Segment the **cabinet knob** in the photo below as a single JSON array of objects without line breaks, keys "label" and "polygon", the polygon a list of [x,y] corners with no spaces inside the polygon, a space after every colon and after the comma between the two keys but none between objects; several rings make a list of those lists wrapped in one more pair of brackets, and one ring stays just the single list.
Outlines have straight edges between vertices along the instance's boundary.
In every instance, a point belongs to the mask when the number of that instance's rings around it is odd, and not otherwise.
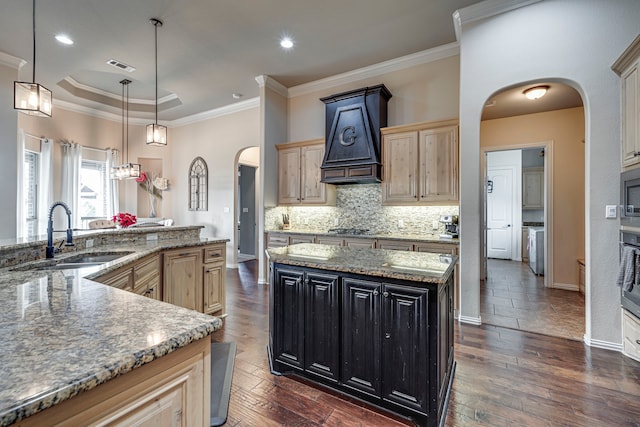
[{"label": "cabinet knob", "polygon": [[391,334],[387,332],[386,334],[385,332],[385,339],[389,339],[391,336]]},{"label": "cabinet knob", "polygon": [[384,294],[383,295],[384,297],[388,297],[389,295],[390,294],[386,291],[382,293]]},{"label": "cabinet knob", "polygon": [[374,296],[377,296],[379,294],[378,290],[374,290],[373,293]]}]

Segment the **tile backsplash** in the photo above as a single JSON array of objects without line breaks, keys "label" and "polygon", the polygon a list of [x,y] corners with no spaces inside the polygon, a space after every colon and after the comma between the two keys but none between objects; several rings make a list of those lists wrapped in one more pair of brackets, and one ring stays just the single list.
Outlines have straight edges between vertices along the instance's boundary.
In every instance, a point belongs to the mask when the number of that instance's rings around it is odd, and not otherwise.
[{"label": "tile backsplash", "polygon": [[459,209],[458,205],[452,206],[382,206],[381,201],[382,197],[381,184],[353,184],[336,186],[336,207],[316,206],[279,206],[265,209],[265,230],[277,230],[282,228],[282,214],[289,215],[292,230],[325,232],[332,228],[357,228],[368,229],[375,234],[386,234],[390,233],[411,234],[438,233],[445,231],[443,225],[438,222],[438,230],[433,230],[432,225],[434,221],[438,221],[441,215],[458,215]]}]

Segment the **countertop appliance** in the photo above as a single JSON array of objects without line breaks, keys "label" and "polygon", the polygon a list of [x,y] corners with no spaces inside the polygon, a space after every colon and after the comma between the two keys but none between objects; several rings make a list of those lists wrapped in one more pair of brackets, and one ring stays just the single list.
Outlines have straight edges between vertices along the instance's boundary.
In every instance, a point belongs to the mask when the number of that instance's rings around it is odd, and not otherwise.
[{"label": "countertop appliance", "polygon": [[[621,288],[621,299],[622,307],[635,316],[640,319],[640,283],[635,283],[628,292]],[[627,231],[621,231],[620,254],[622,257],[622,253],[625,246],[629,246],[636,249],[640,249],[640,233]],[[639,256],[637,253],[635,257]]]},{"label": "countertop appliance", "polygon": [[544,227],[529,227],[529,239],[528,243],[529,249],[529,266],[533,273],[537,275],[544,275]]},{"label": "countertop appliance", "polygon": [[621,173],[621,196],[620,201],[621,205],[620,216],[620,222],[621,226],[627,226],[640,227],[640,169],[633,169]]},{"label": "countertop appliance", "polygon": [[450,239],[459,237],[459,220],[457,215],[441,215],[439,222],[444,224],[445,228],[445,232],[438,237],[442,238],[450,238]]}]

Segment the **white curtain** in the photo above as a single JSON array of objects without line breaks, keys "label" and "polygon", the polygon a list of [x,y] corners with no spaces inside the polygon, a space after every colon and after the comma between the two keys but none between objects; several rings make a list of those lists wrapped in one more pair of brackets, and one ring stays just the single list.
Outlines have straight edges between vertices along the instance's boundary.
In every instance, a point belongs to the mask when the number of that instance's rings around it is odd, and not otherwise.
[{"label": "white curtain", "polygon": [[24,181],[25,145],[25,135],[23,129],[19,129],[17,137],[17,204],[16,227],[16,238],[22,238],[27,237],[27,225],[25,207]]},{"label": "white curtain", "polygon": [[69,207],[72,213],[72,228],[81,228],[81,222],[79,209],[80,203],[80,171],[82,159],[82,147],[76,143],[71,142],[63,144],[62,167],[62,187],[61,198]]},{"label": "white curtain", "polygon": [[109,175],[112,167],[116,165],[118,161],[118,150],[106,150],[106,163],[107,177],[108,181],[106,187],[107,213],[107,218],[109,219],[119,212],[119,180],[115,179],[109,179]]},{"label": "white curtain", "polygon": [[45,234],[47,229],[49,207],[50,207],[53,201],[53,169],[52,162],[54,141],[50,139],[42,139],[40,146],[39,179],[38,186],[38,199],[37,210],[38,226],[37,230],[39,235]]}]

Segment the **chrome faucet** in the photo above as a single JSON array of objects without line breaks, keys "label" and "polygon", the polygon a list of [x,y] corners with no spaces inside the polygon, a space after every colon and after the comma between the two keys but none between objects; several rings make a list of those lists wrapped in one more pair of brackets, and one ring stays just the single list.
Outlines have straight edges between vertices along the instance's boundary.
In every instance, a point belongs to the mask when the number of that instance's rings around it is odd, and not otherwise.
[{"label": "chrome faucet", "polygon": [[47,233],[47,237],[46,258],[54,258],[54,253],[59,251],[61,249],[53,247],[53,213],[54,209],[58,206],[62,206],[65,210],[68,218],[68,227],[66,231],[67,235],[65,246],[74,246],[72,232],[71,210],[69,208],[66,203],[59,201],[52,204],[49,211]]}]

